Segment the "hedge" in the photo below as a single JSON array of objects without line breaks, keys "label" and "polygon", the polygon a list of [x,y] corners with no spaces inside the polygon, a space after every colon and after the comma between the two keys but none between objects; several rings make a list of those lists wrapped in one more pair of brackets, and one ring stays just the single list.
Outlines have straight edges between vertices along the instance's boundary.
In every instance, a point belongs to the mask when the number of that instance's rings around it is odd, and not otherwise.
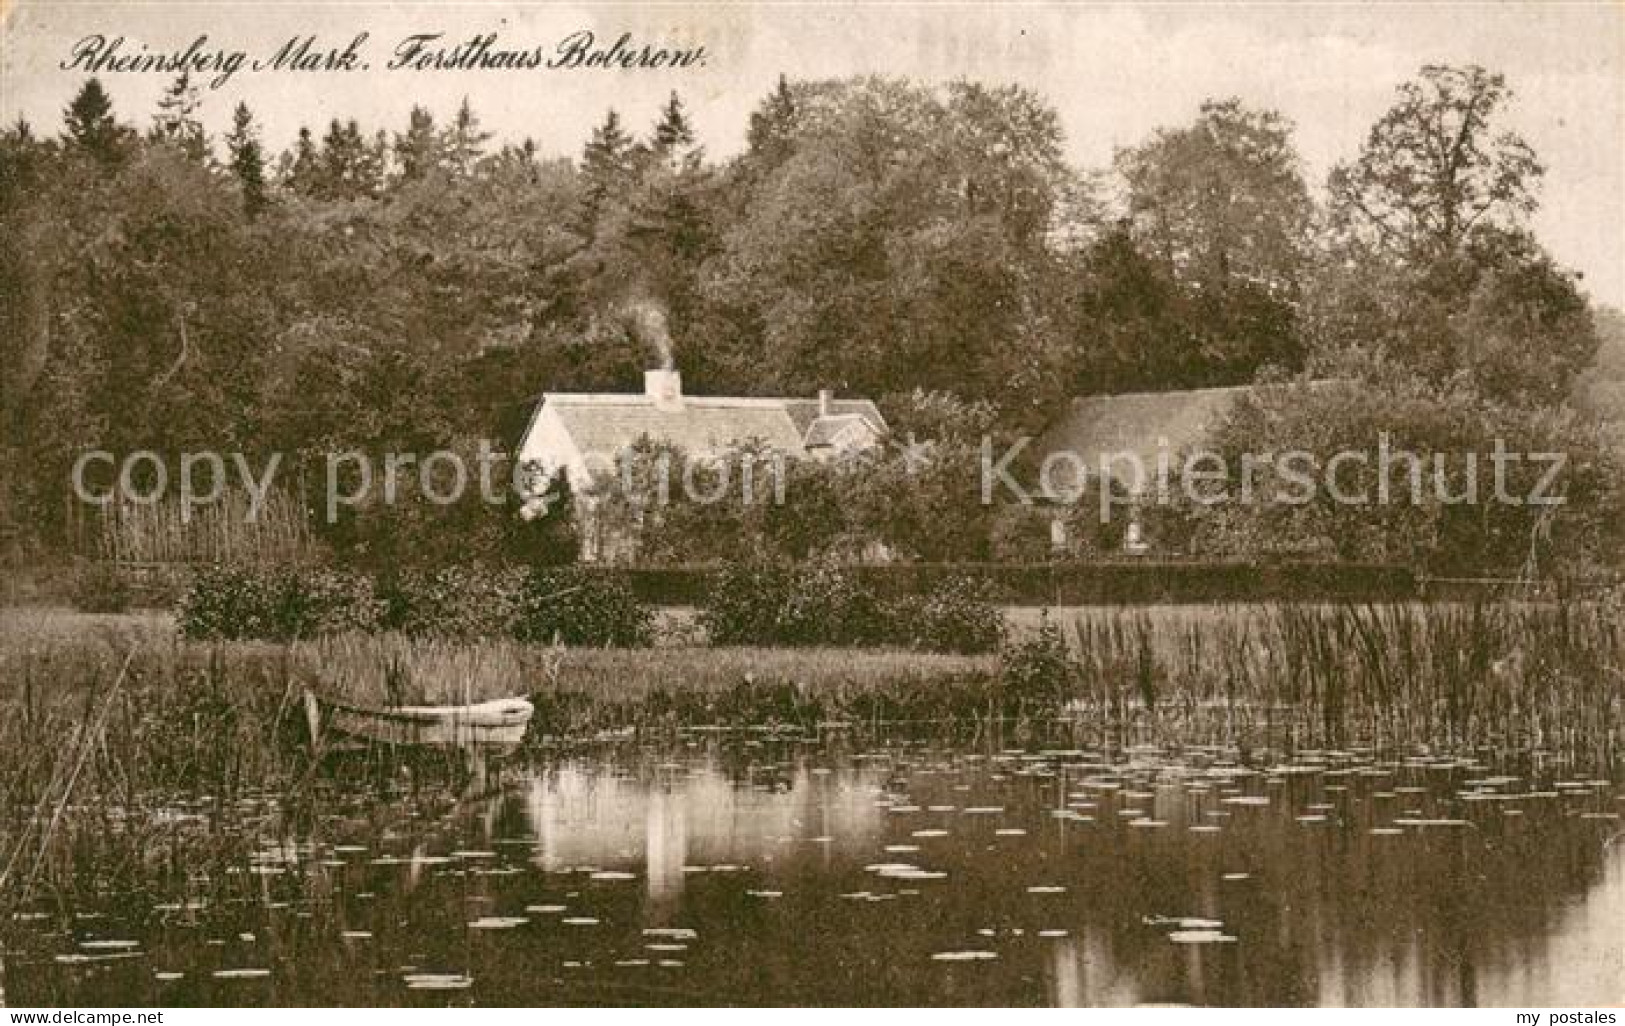
[{"label": "hedge", "polygon": [[187,638],[285,640],[348,632],[398,631],[405,634],[466,639],[512,637],[522,641],[597,646],[633,647],[651,644],[653,615],[621,582],[572,568],[490,571],[473,567],[403,572],[377,583],[369,575],[298,567],[213,566],[196,573],[176,607],[179,631]]},{"label": "hedge", "polygon": [[[1012,605],[1162,604],[1286,600],[1315,601],[1400,601],[1418,597],[1417,579],[1408,568],[1390,565],[1345,563],[1293,563],[1265,564],[1137,561],[1129,562],[1016,564],[992,563],[930,563],[859,565],[844,568],[864,590],[880,599],[925,595],[964,579],[983,583],[991,600]],[[713,567],[593,567],[588,571],[621,580],[639,600],[652,605],[704,605],[716,588],[722,571]]]}]

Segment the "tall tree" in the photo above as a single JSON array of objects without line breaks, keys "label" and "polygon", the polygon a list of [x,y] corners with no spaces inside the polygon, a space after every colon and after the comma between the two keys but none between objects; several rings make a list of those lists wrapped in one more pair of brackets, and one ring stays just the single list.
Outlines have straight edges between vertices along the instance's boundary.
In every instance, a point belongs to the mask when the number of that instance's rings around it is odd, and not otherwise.
[{"label": "tall tree", "polygon": [[695,145],[695,135],[682,100],[676,91],[672,91],[667,102],[663,104],[653,134],[652,152],[657,159],[664,161],[676,170],[691,169],[698,166],[702,158],[702,152]]},{"label": "tall tree", "polygon": [[333,118],[322,141],[315,180],[315,193],[322,198],[347,200],[376,196],[382,185],[387,145],[380,137],[370,143],[364,138],[358,124],[353,118],[345,123]]},{"label": "tall tree", "polygon": [[1535,208],[1542,166],[1527,142],[1496,124],[1511,94],[1503,77],[1476,66],[1453,68],[1428,65],[1417,79],[1400,86],[1400,101],[1376,122],[1357,160],[1336,167],[1329,178],[1333,243],[1305,310],[1320,350],[1334,361],[1351,347],[1379,350],[1440,386],[1461,375],[1488,397],[1520,405],[1549,406],[1564,401],[1576,376],[1591,362],[1598,340],[1587,305],[1572,276],[1557,265],[1522,225]]},{"label": "tall tree", "polygon": [[407,182],[416,181],[443,167],[445,150],[432,113],[422,106],[414,105],[410,111],[407,130],[404,134],[397,134],[393,146],[396,165],[400,179]]},{"label": "tall tree", "polygon": [[583,173],[587,181],[587,196],[594,215],[605,199],[618,190],[626,188],[633,176],[635,161],[634,139],[624,130],[619,113],[611,108],[602,124],[595,128],[583,151]]},{"label": "tall tree", "polygon": [[750,115],[747,133],[747,161],[764,169],[775,167],[790,155],[797,129],[798,107],[792,88],[785,75],[781,74],[774,89]]},{"label": "tall tree", "polygon": [[201,163],[207,159],[209,146],[206,132],[197,114],[202,102],[199,93],[188,71],[184,71],[172,81],[158,101],[158,111],[154,118],[152,135],[155,140],[175,145],[189,158]]},{"label": "tall tree", "polygon": [[1116,164],[1127,185],[1129,213],[1136,238],[1182,280],[1211,289],[1249,280],[1286,295],[1296,286],[1307,246],[1312,206],[1292,140],[1290,122],[1274,111],[1254,111],[1233,99],[1203,102],[1196,122],[1183,128],[1159,130],[1148,142],[1118,152]]},{"label": "tall tree", "polygon": [[444,142],[445,159],[453,173],[461,177],[467,177],[473,174],[484,155],[484,148],[491,138],[491,134],[481,128],[479,120],[472,108],[469,100],[465,95],[446,134]]},{"label": "tall tree", "polygon": [[283,185],[290,191],[303,195],[315,195],[320,175],[320,155],[310,128],[302,125],[298,131],[293,151],[283,153],[279,165],[279,175]]},{"label": "tall tree", "polygon": [[226,139],[231,169],[242,191],[244,211],[251,219],[258,216],[267,202],[264,155],[252,113],[245,102],[240,102],[234,110],[232,128]]},{"label": "tall tree", "polygon": [[111,100],[98,79],[93,77],[84,84],[66,109],[64,116],[66,132],[70,141],[86,153],[104,164],[111,165],[122,159],[127,131],[115,121]]},{"label": "tall tree", "polygon": [[724,234],[723,251],[707,268],[707,292],[733,329],[710,348],[731,350],[740,364],[730,372],[758,387],[801,391],[828,385],[882,393],[905,379],[927,387],[1025,402],[1051,374],[1042,354],[1049,334],[1039,284],[1048,280],[1052,262],[1046,230],[1066,174],[1055,113],[1037,97],[1019,88],[988,89],[961,82],[936,91],[902,81],[871,78],[801,87],[791,152],[781,164],[747,182],[750,196]]},{"label": "tall tree", "polygon": [[1428,64],[1417,79],[1399,86],[1399,101],[1375,123],[1357,159],[1334,167],[1328,182],[1334,223],[1356,238],[1407,262],[1422,262],[1458,249],[1477,225],[1516,228],[1537,204],[1535,193],[1544,170],[1528,143],[1513,131],[1495,131],[1494,120],[1513,96],[1503,76],[1474,65],[1458,68]]}]

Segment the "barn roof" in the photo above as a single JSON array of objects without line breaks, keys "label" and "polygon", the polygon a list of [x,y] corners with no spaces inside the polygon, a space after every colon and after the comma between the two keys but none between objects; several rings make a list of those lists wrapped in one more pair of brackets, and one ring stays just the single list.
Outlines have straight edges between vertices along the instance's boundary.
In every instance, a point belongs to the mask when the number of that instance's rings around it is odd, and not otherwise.
[{"label": "barn roof", "polygon": [[1073,399],[1064,415],[1041,434],[1036,447],[1041,456],[1063,451],[1075,454],[1091,471],[1107,465],[1111,457],[1138,458],[1146,473],[1153,473],[1161,451],[1175,456],[1202,443],[1210,431],[1219,425],[1238,399],[1251,391],[1250,385],[1165,392],[1092,396]]}]

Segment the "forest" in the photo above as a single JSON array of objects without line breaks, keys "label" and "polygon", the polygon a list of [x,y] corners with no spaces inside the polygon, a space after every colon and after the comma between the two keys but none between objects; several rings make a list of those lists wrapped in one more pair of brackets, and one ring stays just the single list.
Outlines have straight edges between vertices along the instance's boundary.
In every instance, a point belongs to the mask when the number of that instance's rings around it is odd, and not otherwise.
[{"label": "forest", "polygon": [[[809,396],[822,387],[878,399],[898,435],[934,439],[940,474],[901,473],[885,456],[845,490],[829,540],[874,533],[900,558],[1018,558],[1032,554],[1030,537],[968,499],[974,433],[1035,434],[1078,395],[1268,382],[1214,437],[1221,451],[1374,448],[1378,430],[1419,448],[1480,451],[1492,442],[1570,456],[1561,512],[1409,504],[1392,508],[1170,509],[1147,525],[1172,551],[1208,557],[1281,555],[1398,561],[1458,569],[1618,565],[1625,405],[1625,322],[1593,303],[1529,230],[1545,168],[1531,146],[1503,125],[1512,87],[1486,68],[1427,66],[1395,89],[1393,104],[1323,183],[1309,183],[1287,118],[1234,97],[1213,99],[1094,169],[1070,165],[1055,108],[1027,88],[962,81],[934,85],[884,77],[780,82],[754,108],[742,152],[716,158],[676,92],[656,111],[607,111],[589,139],[495,139],[468,100],[449,113],[414,107],[405,125],[375,126],[342,119],[303,128],[287,151],[271,152],[248,105],[237,104],[225,135],[205,131],[198,84],[178,77],[152,112],[120,111],[97,79],[85,80],[57,125],[17,123],[0,132],[0,416],[0,545],[10,561],[86,551],[84,516],[68,488],[73,461],[86,449],[282,453],[295,462],[329,452],[468,450],[481,438],[511,449],[542,390],[632,390],[667,346],[691,393]],[[525,550],[511,509],[475,530],[469,510],[385,513],[311,527],[339,559],[506,560]],[[706,558],[706,546],[667,535],[669,559]],[[1112,541],[1084,533],[1083,556],[1109,551]],[[695,537],[729,536],[694,517]]]}]

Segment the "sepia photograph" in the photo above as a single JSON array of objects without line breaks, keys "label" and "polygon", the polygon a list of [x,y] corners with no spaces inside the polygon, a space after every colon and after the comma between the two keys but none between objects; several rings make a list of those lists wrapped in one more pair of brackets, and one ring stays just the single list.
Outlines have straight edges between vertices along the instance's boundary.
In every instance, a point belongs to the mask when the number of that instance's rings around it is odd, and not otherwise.
[{"label": "sepia photograph", "polygon": [[1618,1026],[1625,993],[1625,8],[1614,2],[511,2],[507,0],[0,0],[0,1005],[10,1022],[143,1026],[305,1008],[517,1023],[513,1009],[785,1008],[1094,1009],[1109,1017],[1241,1019],[1234,1010],[1470,1009],[1499,1026]]}]

